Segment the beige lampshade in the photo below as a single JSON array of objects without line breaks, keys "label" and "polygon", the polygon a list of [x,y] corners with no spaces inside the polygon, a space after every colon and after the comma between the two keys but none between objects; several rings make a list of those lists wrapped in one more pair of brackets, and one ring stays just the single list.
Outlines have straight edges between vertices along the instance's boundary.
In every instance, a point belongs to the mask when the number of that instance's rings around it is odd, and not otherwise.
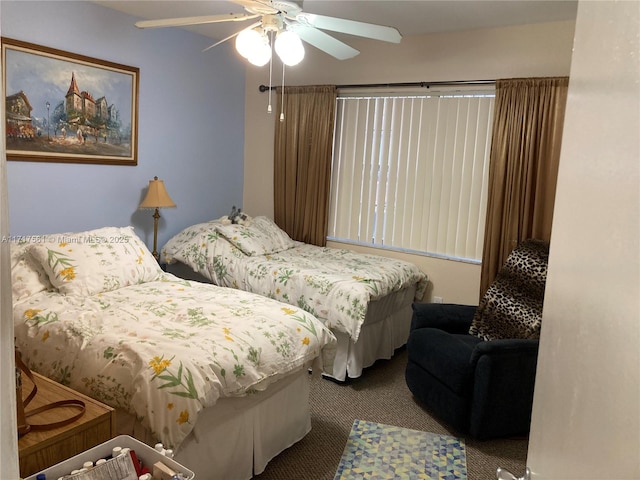
[{"label": "beige lampshade", "polygon": [[159,180],[155,175],[154,179],[149,181],[149,185],[147,193],[139,208],[143,209],[164,208],[177,207],[169,196],[165,188],[163,180]]}]

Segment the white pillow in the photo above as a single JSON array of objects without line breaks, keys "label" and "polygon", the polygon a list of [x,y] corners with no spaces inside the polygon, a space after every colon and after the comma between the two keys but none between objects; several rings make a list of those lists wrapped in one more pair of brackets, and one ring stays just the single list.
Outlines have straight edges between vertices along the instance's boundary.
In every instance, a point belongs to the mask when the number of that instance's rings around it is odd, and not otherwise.
[{"label": "white pillow", "polygon": [[283,251],[294,247],[295,243],[286,232],[279,227],[274,221],[264,216],[253,217],[250,224],[260,229],[270,238],[277,249],[276,251]]},{"label": "white pillow", "polygon": [[132,227],[107,227],[100,229],[78,233],[49,235],[47,243],[34,244],[28,247],[30,253],[40,264],[48,276],[51,283],[61,294],[76,295],[91,295],[114,290],[130,285],[154,281],[159,279],[163,273],[158,263],[144,243],[135,233]]},{"label": "white pillow", "polygon": [[54,289],[46,273],[38,261],[33,258],[27,250],[32,243],[26,242],[14,242],[10,243],[11,261],[12,297],[14,303],[42,291]]},{"label": "white pillow", "polygon": [[162,247],[161,252],[162,257],[166,263],[170,264],[174,263],[176,258],[185,246],[190,245],[195,237],[199,237],[202,233],[215,232],[215,225],[221,223],[221,219],[190,226],[180,232],[173,237]]},{"label": "white pillow", "polygon": [[202,232],[187,243],[174,255],[173,259],[181,262],[193,268],[193,270],[199,273],[208,272],[216,277],[209,277],[214,283],[219,284],[217,280],[223,278],[226,274],[226,267],[232,259],[246,257],[245,253],[230,242],[219,232],[215,228],[210,231]]},{"label": "white pillow", "polygon": [[255,218],[247,225],[236,224],[226,225],[216,225],[216,230],[230,242],[248,256],[259,255],[266,255],[282,251],[284,248],[281,236],[273,236],[267,233]]}]

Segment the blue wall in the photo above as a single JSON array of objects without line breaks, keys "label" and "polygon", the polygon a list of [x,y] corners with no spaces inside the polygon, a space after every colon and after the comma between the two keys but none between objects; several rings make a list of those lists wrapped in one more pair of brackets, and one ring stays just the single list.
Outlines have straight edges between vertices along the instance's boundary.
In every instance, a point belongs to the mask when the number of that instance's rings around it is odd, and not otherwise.
[{"label": "blue wall", "polygon": [[202,49],[213,43],[213,39],[174,28],[141,30],[134,26],[136,18],[88,2],[70,1],[4,1],[0,3],[1,32],[3,36],[140,68],[138,135],[138,166],[72,164],[8,161],[10,228],[11,235],[39,234],[86,230],[106,226],[133,226],[151,249],[153,233],[152,211],[136,209],[144,195],[149,180],[156,176],[162,179],[177,208],[161,210],[158,239],[159,247],[186,226],[219,217],[229,212],[232,205],[242,205],[244,129],[244,65],[235,56],[228,43],[202,53]]}]

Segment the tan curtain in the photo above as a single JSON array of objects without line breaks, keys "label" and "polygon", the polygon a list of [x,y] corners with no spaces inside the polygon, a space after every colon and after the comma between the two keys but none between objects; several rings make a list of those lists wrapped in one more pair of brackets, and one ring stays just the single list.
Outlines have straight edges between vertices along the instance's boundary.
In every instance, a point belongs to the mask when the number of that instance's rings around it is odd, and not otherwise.
[{"label": "tan curtain", "polygon": [[480,297],[484,294],[509,254],[518,243],[528,238],[550,240],[555,193],[568,84],[568,77],[551,78],[529,78],[497,80],[496,85],[496,97],[489,171],[489,188],[481,274]]},{"label": "tan curtain", "polygon": [[[278,97],[275,136],[274,167],[274,221],[294,239],[300,241],[321,246],[326,245],[331,173],[332,149],[337,91],[336,86],[300,86],[284,88],[284,99],[282,95],[282,88],[277,89]],[[280,121],[280,113],[284,113],[284,119]]]}]

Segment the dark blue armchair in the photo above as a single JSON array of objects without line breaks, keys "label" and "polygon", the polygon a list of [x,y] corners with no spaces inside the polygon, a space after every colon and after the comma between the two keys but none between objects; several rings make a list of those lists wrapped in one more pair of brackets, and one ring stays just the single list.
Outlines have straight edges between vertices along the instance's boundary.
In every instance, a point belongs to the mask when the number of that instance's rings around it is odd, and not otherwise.
[{"label": "dark blue armchair", "polygon": [[417,303],[413,305],[413,316],[407,345],[408,363],[406,369],[406,383],[415,398],[437,417],[459,432],[481,439],[526,435],[529,431],[537,361],[538,343],[548,256],[548,243],[536,240],[529,240],[522,243],[512,252],[478,307],[465,305]]}]

